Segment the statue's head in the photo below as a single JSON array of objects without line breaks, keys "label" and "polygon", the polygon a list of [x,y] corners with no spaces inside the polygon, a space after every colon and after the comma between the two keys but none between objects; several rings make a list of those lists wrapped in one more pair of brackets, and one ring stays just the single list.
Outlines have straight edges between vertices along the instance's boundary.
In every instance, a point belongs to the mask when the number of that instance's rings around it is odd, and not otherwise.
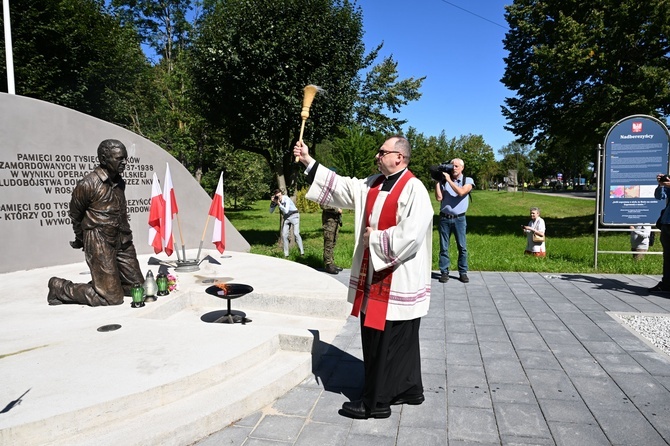
[{"label": "statue's head", "polygon": [[106,169],[112,177],[124,172],[128,157],[126,148],[124,144],[118,140],[112,139],[108,139],[101,142],[97,150],[100,166]]}]

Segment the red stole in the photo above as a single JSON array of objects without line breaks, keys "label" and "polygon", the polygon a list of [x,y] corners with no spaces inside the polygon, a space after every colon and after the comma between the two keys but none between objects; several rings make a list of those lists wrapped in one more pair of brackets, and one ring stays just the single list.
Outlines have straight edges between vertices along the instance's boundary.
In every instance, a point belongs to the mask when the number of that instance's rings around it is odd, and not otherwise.
[{"label": "red stole", "polygon": [[[378,272],[374,272],[368,296],[366,315],[363,326],[383,331],[385,326],[393,272],[393,268],[387,268]],[[407,169],[396,182],[387,196],[382,208],[376,230],[384,230],[397,225],[396,219],[398,199],[407,182],[415,176]],[[365,293],[369,263],[369,248],[365,248],[364,252],[353,306],[351,315],[355,316],[359,315]],[[370,226],[370,219],[375,202],[378,196],[385,177],[381,175],[373,184],[367,193],[364,219],[366,226]]]}]

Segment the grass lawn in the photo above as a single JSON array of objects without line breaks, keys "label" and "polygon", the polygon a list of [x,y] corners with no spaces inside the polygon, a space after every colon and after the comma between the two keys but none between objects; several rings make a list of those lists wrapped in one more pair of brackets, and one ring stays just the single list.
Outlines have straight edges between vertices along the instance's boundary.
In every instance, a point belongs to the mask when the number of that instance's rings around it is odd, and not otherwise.
[{"label": "grass lawn", "polygon": [[[595,200],[576,199],[561,195],[488,191],[473,191],[467,217],[467,237],[470,271],[514,271],[575,273],[662,274],[662,255],[648,255],[636,263],[629,254],[598,254],[598,269],[594,269],[594,232]],[[250,210],[225,209],[226,216],[251,246],[252,253],[283,258],[283,252],[279,247],[279,212],[269,214],[269,201],[258,201]],[[301,212],[300,232],[304,243],[305,257],[300,257],[297,247],[292,246],[290,256],[292,260],[314,267],[322,267],[323,242],[320,212],[312,213]],[[529,210],[531,206],[539,207],[547,227],[546,235],[547,258],[537,258],[523,255],[527,239],[520,227],[530,221]],[[344,210],[343,222],[335,252],[335,263],[346,268],[350,267],[353,250],[353,212]],[[599,251],[629,251],[630,247],[628,232],[600,232],[599,237]],[[433,269],[438,270],[439,237],[437,231],[438,203],[432,199],[436,214],[433,221]],[[452,236],[450,255],[454,267],[457,257],[455,242]],[[662,252],[658,238],[651,251]]]}]

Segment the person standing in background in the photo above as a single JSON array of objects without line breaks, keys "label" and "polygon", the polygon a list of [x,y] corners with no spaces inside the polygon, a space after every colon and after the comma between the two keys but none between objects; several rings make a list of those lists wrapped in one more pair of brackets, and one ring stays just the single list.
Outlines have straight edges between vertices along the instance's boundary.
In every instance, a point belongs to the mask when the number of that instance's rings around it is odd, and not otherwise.
[{"label": "person standing in background", "polygon": [[[650,245],[651,225],[638,225],[636,226],[630,226],[630,235],[631,251],[636,252],[647,252]],[[637,261],[642,260],[645,256],[642,254],[633,254],[633,259]]]},{"label": "person standing in background", "polygon": [[453,165],[451,172],[443,172],[444,181],[436,182],[435,193],[436,200],[440,202],[440,217],[438,230],[440,239],[439,268],[441,272],[439,283],[446,283],[449,279],[449,270],[451,263],[449,255],[449,245],[452,232],[458,248],[458,262],[459,280],[464,283],[468,283],[468,256],[466,238],[466,231],[467,227],[466,214],[469,204],[468,197],[475,185],[473,179],[463,175],[464,163],[462,159],[456,158],[449,163]]},{"label": "person standing in background", "polygon": [[531,219],[528,225],[522,225],[522,230],[527,234],[527,245],[525,250],[525,254],[537,257],[546,257],[545,234],[546,228],[545,221],[540,216],[540,209],[536,207],[530,207],[530,215]]},{"label": "person standing in background", "polygon": [[292,225],[295,239],[300,251],[300,256],[304,255],[304,250],[302,241],[299,230],[300,226],[300,216],[297,207],[289,197],[283,194],[280,189],[275,189],[271,201],[269,212],[273,213],[276,207],[278,206],[283,217],[283,222],[281,232],[283,244],[283,249],[285,258],[289,256],[289,226]]},{"label": "person standing in background", "polygon": [[325,271],[330,274],[337,274],[343,269],[334,264],[334,251],[339,231],[342,224],[342,210],[339,208],[322,204],[320,206],[322,210],[322,226],[324,238],[324,242],[323,259]]}]

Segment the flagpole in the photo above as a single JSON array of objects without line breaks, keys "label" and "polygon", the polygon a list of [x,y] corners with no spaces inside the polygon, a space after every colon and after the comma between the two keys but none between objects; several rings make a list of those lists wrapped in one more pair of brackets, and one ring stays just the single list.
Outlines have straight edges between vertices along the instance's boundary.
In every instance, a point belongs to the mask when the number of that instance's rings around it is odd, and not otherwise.
[{"label": "flagpole", "polygon": [[184,238],[183,240],[183,235],[180,222],[179,214],[178,213],[176,214],[177,218],[178,226],[179,230],[180,238],[182,246],[183,257],[185,261],[186,260],[185,247]]},{"label": "flagpole", "polygon": [[9,0],[3,0],[3,17],[4,29],[5,45],[6,59],[7,75],[8,93],[14,95],[15,93],[14,76],[13,55],[11,33]]},{"label": "flagpole", "polygon": [[207,229],[210,218],[209,214],[206,221],[205,227],[203,231],[201,239],[199,244],[198,253],[196,257],[196,260],[199,260],[199,258]]}]

